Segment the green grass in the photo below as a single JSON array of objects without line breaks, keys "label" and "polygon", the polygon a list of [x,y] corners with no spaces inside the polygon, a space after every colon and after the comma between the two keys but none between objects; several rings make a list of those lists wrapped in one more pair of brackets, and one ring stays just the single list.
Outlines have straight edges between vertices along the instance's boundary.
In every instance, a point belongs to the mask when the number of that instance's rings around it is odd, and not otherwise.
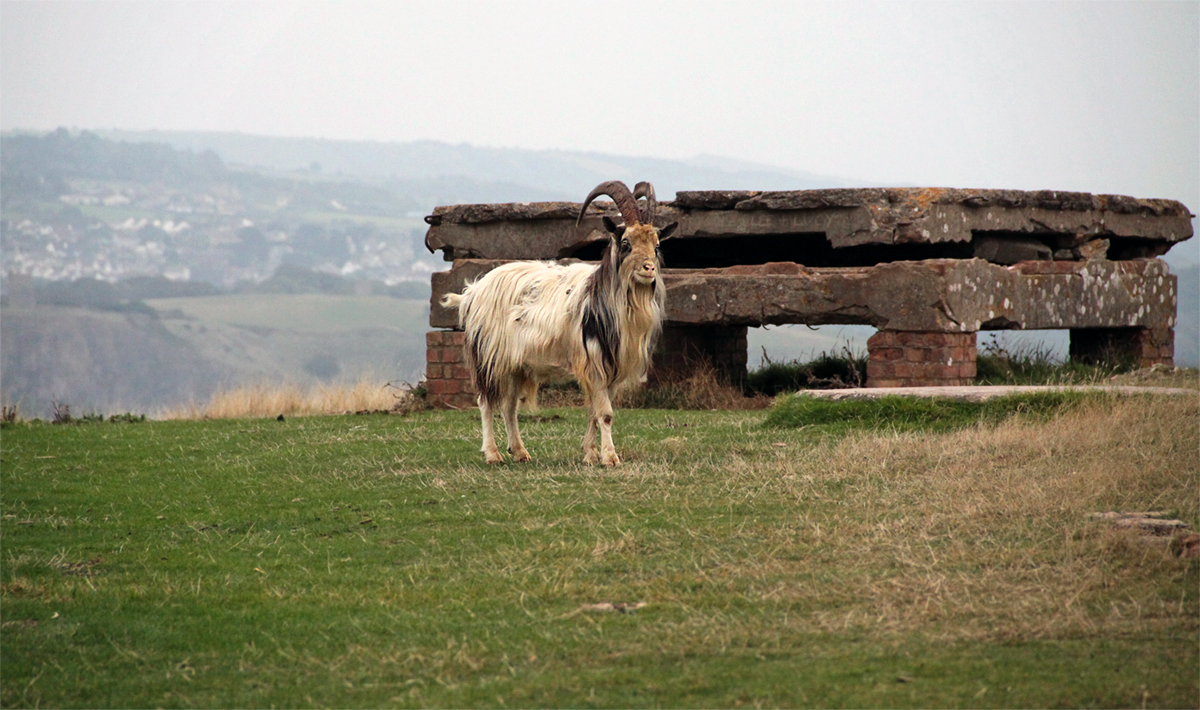
[{"label": "green grass", "polygon": [[971,427],[983,423],[996,423],[1015,413],[1031,416],[1050,416],[1073,406],[1105,399],[1103,394],[1084,392],[1041,392],[1003,396],[982,402],[961,401],[949,398],[924,398],[889,396],[873,399],[834,401],[802,395],[778,396],[764,422],[771,427],[817,428],[824,432],[843,433],[859,428],[884,429],[892,431],[923,431],[944,432]]},{"label": "green grass", "polygon": [[[533,464],[485,467],[478,452],[478,420],[472,412],[226,421],[4,425],[0,453],[1,704],[6,707],[524,706],[621,707],[900,707],[1195,706],[1198,700],[1198,564],[1110,531],[1087,517],[1087,510],[1169,508],[1197,526],[1196,403],[1134,398],[1093,401],[959,421],[954,431],[937,434],[939,413],[910,431],[875,433],[879,417],[845,404],[822,411],[826,427],[841,414],[852,423],[814,438],[813,429],[764,427],[764,412],[619,411],[615,430],[624,465],[612,471],[579,464],[583,415],[578,409],[546,409],[523,425]],[[645,602],[648,606],[625,614],[583,609],[600,602]]]}]

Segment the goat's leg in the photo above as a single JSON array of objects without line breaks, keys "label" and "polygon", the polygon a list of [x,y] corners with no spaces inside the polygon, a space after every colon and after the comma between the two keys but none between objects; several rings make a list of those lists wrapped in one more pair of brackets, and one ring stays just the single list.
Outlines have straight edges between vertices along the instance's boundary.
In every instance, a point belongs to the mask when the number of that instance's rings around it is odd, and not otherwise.
[{"label": "goat's leg", "polygon": [[495,443],[495,438],[492,405],[487,399],[481,396],[479,402],[482,424],[482,446],[481,450],[484,455],[486,463],[490,464],[503,463],[503,458]]},{"label": "goat's leg", "polygon": [[596,409],[597,399],[597,392],[603,390],[603,385],[599,386],[584,378],[580,378],[579,382],[584,395],[588,421],[587,428],[584,435],[582,446],[585,464],[595,464],[600,462],[600,456],[597,444],[597,434],[599,427],[599,420]]},{"label": "goat's leg", "polygon": [[610,394],[606,388],[597,388],[594,394],[591,411],[592,421],[589,426],[595,426],[599,429],[600,441],[599,462],[606,466],[616,466],[620,464],[620,460],[615,450],[612,435],[612,427],[613,411]]},{"label": "goat's leg", "polygon": [[520,436],[518,425],[518,409],[524,385],[520,387],[514,387],[505,395],[502,406],[502,415],[507,434],[508,450],[514,457],[515,462],[526,462],[531,460],[531,456],[525,448]]},{"label": "goat's leg", "polygon": [[588,422],[583,441],[583,446],[584,462],[588,464],[594,464],[599,462],[599,455],[596,443],[597,426],[597,422],[589,403],[588,410]]}]

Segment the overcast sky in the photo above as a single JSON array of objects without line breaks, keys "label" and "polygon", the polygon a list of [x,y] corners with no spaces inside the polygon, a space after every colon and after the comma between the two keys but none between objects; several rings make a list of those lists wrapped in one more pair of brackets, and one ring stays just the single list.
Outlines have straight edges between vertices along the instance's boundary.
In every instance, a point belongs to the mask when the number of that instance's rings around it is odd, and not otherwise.
[{"label": "overcast sky", "polygon": [[389,141],[434,140],[485,146],[577,150],[673,158],[707,154],[837,176],[869,184],[1080,190],[1178,199],[1200,211],[1200,6],[1197,2],[967,3],[501,2],[23,2],[0,0],[0,129],[52,127],[237,131],[253,134]]}]

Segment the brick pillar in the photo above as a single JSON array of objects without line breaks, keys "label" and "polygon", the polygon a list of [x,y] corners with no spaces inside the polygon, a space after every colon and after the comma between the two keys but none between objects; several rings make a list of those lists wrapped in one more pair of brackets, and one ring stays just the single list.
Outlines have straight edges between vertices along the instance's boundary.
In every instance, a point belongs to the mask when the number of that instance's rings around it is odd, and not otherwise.
[{"label": "brick pillar", "polygon": [[911,332],[878,331],[868,341],[867,387],[943,386],[957,386],[973,384],[976,373],[976,333]]},{"label": "brick pillar", "polygon": [[427,365],[425,383],[428,405],[437,408],[468,408],[476,406],[476,394],[470,379],[470,374],[463,362],[463,349],[464,333],[460,331],[431,331],[426,334],[427,346]]},{"label": "brick pillar", "polygon": [[669,325],[664,325],[664,330],[653,357],[653,365],[649,374],[650,383],[682,380],[690,376],[698,363],[708,362],[726,382],[740,386],[745,380],[747,360],[747,326],[687,325]]},{"label": "brick pillar", "polygon": [[1070,329],[1069,357],[1073,361],[1087,364],[1116,363],[1132,360],[1139,368],[1147,368],[1160,364],[1174,368],[1174,330],[1167,328],[1124,327],[1116,328]]}]

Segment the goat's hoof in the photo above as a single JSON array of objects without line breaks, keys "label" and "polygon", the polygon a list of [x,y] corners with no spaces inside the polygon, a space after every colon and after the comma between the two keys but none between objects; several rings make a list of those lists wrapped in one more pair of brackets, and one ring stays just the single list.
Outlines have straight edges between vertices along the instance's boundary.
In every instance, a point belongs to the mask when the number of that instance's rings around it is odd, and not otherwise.
[{"label": "goat's hoof", "polygon": [[503,456],[497,451],[484,451],[485,461],[488,464],[499,464],[503,462]]},{"label": "goat's hoof", "polygon": [[597,452],[593,451],[589,451],[584,453],[584,463],[588,465],[594,465],[600,462],[600,458]]},{"label": "goat's hoof", "polygon": [[620,458],[615,452],[611,452],[602,456],[602,463],[604,466],[613,467],[620,465]]},{"label": "goat's hoof", "polygon": [[514,461],[519,463],[528,462],[533,459],[526,449],[521,449],[515,452],[512,452],[514,456]]}]

